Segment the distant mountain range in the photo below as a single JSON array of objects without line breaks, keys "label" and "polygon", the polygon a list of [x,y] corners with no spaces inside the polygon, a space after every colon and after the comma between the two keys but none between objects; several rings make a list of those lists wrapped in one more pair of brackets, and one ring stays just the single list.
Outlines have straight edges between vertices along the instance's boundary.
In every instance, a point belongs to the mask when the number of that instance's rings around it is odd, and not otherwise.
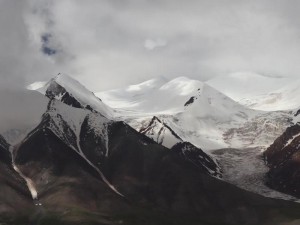
[{"label": "distant mountain range", "polygon": [[[141,224],[149,225],[188,224],[285,224],[298,222],[300,218],[300,205],[289,200],[297,201],[297,199],[268,188],[270,187],[298,197],[297,173],[290,172],[300,170],[297,163],[297,138],[299,134],[297,108],[284,111],[262,111],[248,108],[212,87],[211,82],[202,82],[182,77],[169,81],[163,78],[155,79],[120,89],[96,93],[91,92],[78,82],[67,75],[60,74],[47,82],[36,82],[28,87],[32,90],[37,91],[47,97],[48,106],[41,118],[40,123],[32,129],[6,132],[6,136],[13,141],[14,136],[20,138],[18,144],[9,145],[4,138],[0,136],[0,185],[2,191],[0,195],[0,223],[11,224],[122,224],[130,225]],[[264,154],[265,166],[261,152],[267,148]]]}]

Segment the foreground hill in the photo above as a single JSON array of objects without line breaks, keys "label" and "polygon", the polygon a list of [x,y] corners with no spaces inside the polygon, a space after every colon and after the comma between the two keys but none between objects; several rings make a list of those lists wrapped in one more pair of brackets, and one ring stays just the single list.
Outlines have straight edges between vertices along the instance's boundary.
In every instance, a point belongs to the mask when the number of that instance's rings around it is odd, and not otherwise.
[{"label": "foreground hill", "polygon": [[14,170],[11,157],[9,150],[10,147],[1,135],[0,137],[0,189],[1,189],[0,194],[0,224],[4,220],[8,220],[12,222],[17,222],[18,218],[26,217],[28,213],[32,213],[33,209],[33,206],[31,202],[31,197],[29,192],[27,188],[25,180]]}]

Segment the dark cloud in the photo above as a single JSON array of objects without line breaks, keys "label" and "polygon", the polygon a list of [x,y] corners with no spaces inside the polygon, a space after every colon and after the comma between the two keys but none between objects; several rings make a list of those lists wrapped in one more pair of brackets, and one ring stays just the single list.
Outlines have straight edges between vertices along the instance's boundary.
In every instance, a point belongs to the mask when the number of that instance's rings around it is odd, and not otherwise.
[{"label": "dark cloud", "polygon": [[41,35],[42,47],[42,52],[47,55],[52,56],[50,55],[55,55],[57,52],[57,50],[51,47],[51,41],[52,35],[48,33]]}]

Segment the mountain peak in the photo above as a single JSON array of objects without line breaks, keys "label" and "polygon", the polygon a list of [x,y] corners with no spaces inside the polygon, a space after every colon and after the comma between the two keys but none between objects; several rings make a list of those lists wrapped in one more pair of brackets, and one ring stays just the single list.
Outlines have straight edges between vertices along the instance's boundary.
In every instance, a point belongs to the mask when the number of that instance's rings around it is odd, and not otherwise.
[{"label": "mountain peak", "polygon": [[89,91],[86,87],[70,76],[65,74],[60,73],[56,76],[46,83],[40,82],[36,82],[32,84],[27,87],[28,89],[35,90],[41,93],[50,99],[55,99],[60,101],[66,104],[76,108],[84,108],[92,111],[96,111],[107,117],[112,117],[113,111],[106,105],[102,102],[100,98],[96,97],[93,92]]}]

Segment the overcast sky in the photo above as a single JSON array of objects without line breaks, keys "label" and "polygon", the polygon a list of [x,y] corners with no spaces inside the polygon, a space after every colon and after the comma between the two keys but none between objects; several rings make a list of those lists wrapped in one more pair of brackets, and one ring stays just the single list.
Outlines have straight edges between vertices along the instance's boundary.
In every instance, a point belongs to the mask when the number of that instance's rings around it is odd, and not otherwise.
[{"label": "overcast sky", "polygon": [[76,78],[94,91],[105,90],[143,81],[158,76],[169,78],[183,76],[204,80],[233,72],[250,71],[270,76],[300,76],[300,13],[300,1],[293,0],[164,0],[0,0],[0,92],[19,90],[33,81],[47,80],[60,72],[68,74]]},{"label": "overcast sky", "polygon": [[16,88],[37,80],[46,80],[60,72],[66,73],[78,79],[95,91],[104,90],[142,81],[157,76],[173,77],[186,76],[203,80],[213,76],[227,74],[231,72],[251,71],[271,76],[298,76],[300,69],[300,13],[300,1],[294,0],[246,0],[147,0],[17,0],[0,0],[0,80],[2,88]]}]

